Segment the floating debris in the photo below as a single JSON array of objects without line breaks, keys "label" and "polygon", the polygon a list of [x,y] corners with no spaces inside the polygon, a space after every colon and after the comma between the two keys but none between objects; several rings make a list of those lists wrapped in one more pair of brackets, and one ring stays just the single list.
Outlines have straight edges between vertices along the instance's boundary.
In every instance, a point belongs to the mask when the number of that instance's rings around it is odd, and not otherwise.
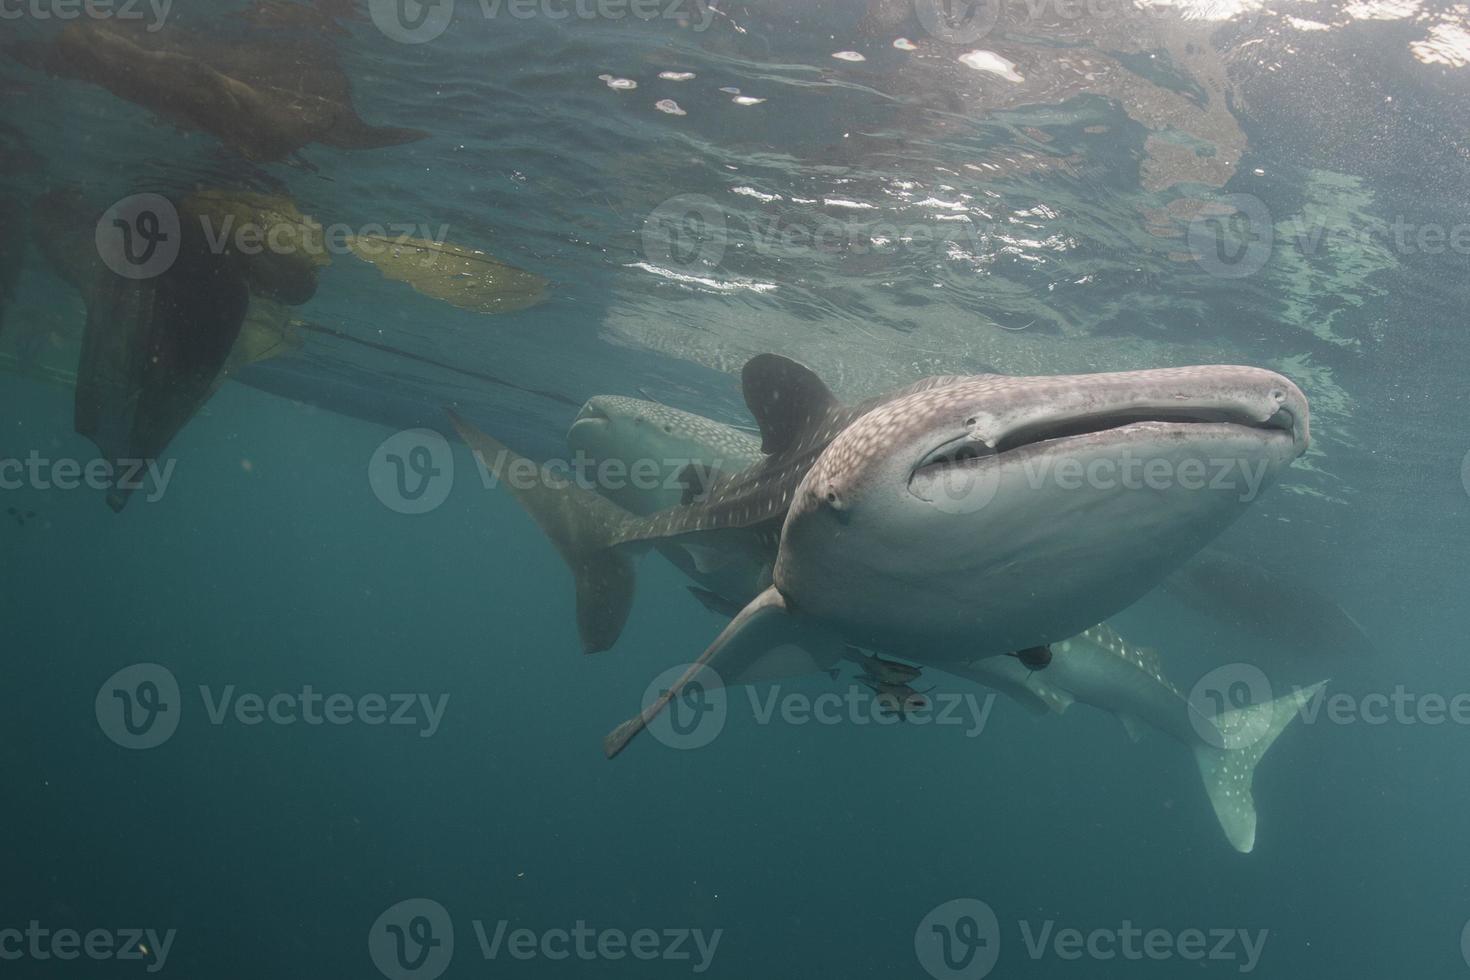
[{"label": "floating debris", "polygon": [[740,95],[740,89],[737,87],[723,87],[719,90],[720,92],[735,95]]},{"label": "floating debris", "polygon": [[113,511],[121,511],[137,486],[128,462],[155,460],[216,391],[250,305],[250,295],[245,274],[236,259],[213,249],[206,233],[195,221],[180,222],[174,261],[151,278],[128,278],[111,271],[100,258],[95,236],[97,213],[78,194],[56,190],[40,197],[33,209],[33,222],[43,254],[82,295],[88,309],[75,385],[74,425],[76,432],[92,441],[120,478],[106,498]]},{"label": "floating debris", "polygon": [[862,62],[866,60],[864,56],[860,53],[855,51],[840,51],[832,54],[832,58],[850,62]]},{"label": "floating debris", "polygon": [[665,71],[659,73],[658,78],[670,81],[685,81],[694,79],[697,75],[693,72]]},{"label": "floating debris", "polygon": [[[253,294],[291,305],[300,305],[310,300],[316,292],[318,269],[331,264],[322,226],[300,212],[293,201],[283,195],[265,195],[239,191],[206,190],[189,195],[181,203],[179,216],[187,222],[200,226],[211,239],[222,243],[222,254],[228,255],[241,266]],[[248,234],[270,245],[245,252],[236,247],[240,237]]]},{"label": "floating debris", "polygon": [[208,132],[252,162],[284,160],[308,144],[318,143],[343,149],[365,149],[398,145],[422,139],[429,134],[419,130],[367,125],[351,105],[351,85],[330,45],[314,39],[287,40],[276,31],[254,30],[241,37],[216,37],[169,25],[159,29],[141,22],[114,20],[82,20],[69,23],[53,40],[19,43],[6,50],[22,64],[54,75],[99,85],[118,97],[152,111],[180,126]]},{"label": "floating debris", "polygon": [[896,38],[891,45],[898,50],[909,51],[917,50],[917,45],[910,40],[904,37]]},{"label": "floating debris", "polygon": [[740,95],[741,96],[735,96],[732,100],[735,104],[743,106],[748,106],[760,104],[766,101],[766,99]]},{"label": "floating debris", "polygon": [[598,76],[610,88],[616,90],[631,90],[637,88],[637,81],[630,79],[617,77],[610,74],[603,74]]},{"label": "floating debris", "polygon": [[229,376],[245,366],[299,350],[303,343],[298,329],[299,321],[292,320],[288,306],[261,296],[252,296],[251,303],[239,335],[222,371],[222,375]]},{"label": "floating debris", "polygon": [[960,62],[973,69],[998,75],[1014,82],[1024,82],[1024,77],[1015,71],[1015,63],[991,51],[983,50],[974,50],[957,57]]},{"label": "floating debris", "polygon": [[655,108],[662,112],[673,115],[679,116],[683,116],[687,114],[673,99],[661,99],[655,103]]},{"label": "floating debris", "polygon": [[769,203],[781,199],[779,194],[770,194],[761,192],[752,187],[746,186],[738,186],[731,189],[731,193],[752,197],[765,203]]},{"label": "floating debris", "polygon": [[452,244],[416,239],[393,239],[377,236],[352,236],[346,241],[353,254],[375,266],[386,278],[406,283],[419,292],[467,311],[489,314],[514,312],[536,304],[544,298],[546,279],[503,263],[481,251]]}]

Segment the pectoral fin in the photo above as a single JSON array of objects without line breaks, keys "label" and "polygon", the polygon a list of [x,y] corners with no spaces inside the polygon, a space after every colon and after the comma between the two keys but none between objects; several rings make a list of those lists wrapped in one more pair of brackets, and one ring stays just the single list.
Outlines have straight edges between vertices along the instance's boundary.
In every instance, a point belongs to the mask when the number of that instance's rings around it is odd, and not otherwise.
[{"label": "pectoral fin", "polygon": [[1136,743],[1141,741],[1147,731],[1147,727],[1143,721],[1132,714],[1119,712],[1117,717],[1131,742]]},{"label": "pectoral fin", "polygon": [[845,646],[840,637],[817,621],[791,613],[778,589],[770,587],[745,606],[681,677],[635,717],[618,726],[604,738],[604,752],[609,759],[621,752],[628,742],[658,716],[680,691],[700,674],[711,670],[725,686],[794,677],[829,670],[837,663]]}]

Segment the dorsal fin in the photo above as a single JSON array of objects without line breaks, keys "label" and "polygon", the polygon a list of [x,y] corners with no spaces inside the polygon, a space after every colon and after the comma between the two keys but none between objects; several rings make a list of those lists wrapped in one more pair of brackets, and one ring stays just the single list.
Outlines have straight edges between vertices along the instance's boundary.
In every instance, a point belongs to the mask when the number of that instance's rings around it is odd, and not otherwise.
[{"label": "dorsal fin", "polygon": [[822,380],[805,366],[782,356],[767,353],[755,356],[747,362],[742,372],[742,389],[747,406],[758,424],[762,438],[762,452],[769,454],[779,454],[798,446],[808,437],[824,427],[833,411],[842,407]]}]

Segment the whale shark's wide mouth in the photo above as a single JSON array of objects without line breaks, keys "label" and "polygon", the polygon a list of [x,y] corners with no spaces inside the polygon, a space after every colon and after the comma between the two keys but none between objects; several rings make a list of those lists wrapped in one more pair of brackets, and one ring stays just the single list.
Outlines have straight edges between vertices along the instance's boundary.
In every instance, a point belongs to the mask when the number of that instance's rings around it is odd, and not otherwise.
[{"label": "whale shark's wide mouth", "polygon": [[598,437],[613,422],[610,413],[592,401],[588,401],[583,407],[568,429],[566,438],[569,445],[576,446],[584,445],[589,439]]},{"label": "whale shark's wide mouth", "polygon": [[947,470],[972,467],[1027,449],[1064,451],[1083,445],[1094,445],[1116,435],[1120,439],[1154,433],[1160,441],[1197,433],[1202,439],[1240,430],[1237,434],[1256,432],[1263,443],[1295,440],[1298,422],[1289,409],[1282,408],[1263,421],[1227,408],[1130,409],[1047,420],[1014,428],[991,443],[971,432],[947,441],[928,452],[910,472],[910,485],[916,479],[937,475]]},{"label": "whale shark's wide mouth", "polygon": [[577,416],[574,420],[573,425],[583,422],[598,421],[604,422],[612,420],[610,414],[592,399],[585,403]]}]

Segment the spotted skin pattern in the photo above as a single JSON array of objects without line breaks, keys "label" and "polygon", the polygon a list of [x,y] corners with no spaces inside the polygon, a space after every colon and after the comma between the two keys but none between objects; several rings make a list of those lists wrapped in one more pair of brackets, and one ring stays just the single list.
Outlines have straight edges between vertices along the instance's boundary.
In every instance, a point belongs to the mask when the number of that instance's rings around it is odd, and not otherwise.
[{"label": "spotted skin pattern", "polygon": [[779,536],[780,523],[789,509],[798,485],[831,442],[856,420],[868,414],[877,405],[951,385],[962,379],[950,376],[938,376],[922,380],[895,393],[849,407],[838,407],[822,419],[806,415],[799,426],[805,435],[786,452],[769,455],[744,470],[716,478],[699,502],[668,509],[643,520],[626,521],[612,544],[671,538],[686,534],[729,528],[749,528],[770,523],[772,528],[759,528],[763,538],[768,538],[773,551]]},{"label": "spotted skin pattern", "polygon": [[700,445],[715,459],[756,461],[761,455],[759,440],[735,428],[698,415],[658,403],[624,396],[603,395],[589,399],[577,420],[601,415],[610,418],[627,418],[638,424],[651,426],[670,436],[681,438]]},{"label": "spotted skin pattern", "polygon": [[[1025,424],[1045,418],[1078,417],[1101,411],[1123,400],[1118,395],[1133,390],[1144,400],[1162,409],[1181,404],[1240,408],[1244,395],[1259,387],[1263,371],[1251,367],[1198,366],[1095,375],[1024,377],[989,375],[931,380],[927,387],[900,393],[873,406],[859,424],[846,425],[810,470],[808,479],[812,500],[798,502],[805,507],[830,494],[840,498],[857,488],[893,448],[947,418],[964,419],[993,446],[1002,436]],[[1276,410],[1285,410],[1295,418],[1296,436],[1304,445],[1309,439],[1306,398],[1285,378],[1260,407],[1257,421],[1266,422]],[[1038,405],[1047,405],[1045,414],[1038,414]]]}]

